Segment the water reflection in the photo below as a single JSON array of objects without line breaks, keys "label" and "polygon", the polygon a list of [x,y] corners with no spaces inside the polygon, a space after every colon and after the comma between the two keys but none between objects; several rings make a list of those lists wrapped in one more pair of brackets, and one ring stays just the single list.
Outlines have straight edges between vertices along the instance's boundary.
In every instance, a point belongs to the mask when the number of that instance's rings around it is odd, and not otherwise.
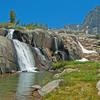
[{"label": "water reflection", "polygon": [[32,85],[34,81],[35,73],[21,73],[19,77],[19,81],[16,95],[16,100],[24,100],[26,95],[29,95],[30,93],[30,88],[28,87],[32,86]]},{"label": "water reflection", "polygon": [[30,88],[31,86],[36,84],[41,85],[42,85],[42,81],[47,77],[49,76],[50,78],[51,74],[47,72],[39,72],[35,73],[20,73],[19,77],[19,81],[16,94],[16,100],[30,100],[28,99],[27,99],[27,95],[28,97],[31,93],[32,89]]}]

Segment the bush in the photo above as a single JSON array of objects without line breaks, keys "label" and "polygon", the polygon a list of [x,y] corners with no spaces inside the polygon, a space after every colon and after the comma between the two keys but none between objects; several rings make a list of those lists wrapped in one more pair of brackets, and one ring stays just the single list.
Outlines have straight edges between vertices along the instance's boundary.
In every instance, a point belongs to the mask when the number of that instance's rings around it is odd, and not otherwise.
[{"label": "bush", "polygon": [[64,66],[68,63],[66,62],[55,62],[57,63],[53,63],[53,68],[56,69],[64,68]]},{"label": "bush", "polygon": [[96,39],[100,39],[100,35],[98,33],[96,36]]}]

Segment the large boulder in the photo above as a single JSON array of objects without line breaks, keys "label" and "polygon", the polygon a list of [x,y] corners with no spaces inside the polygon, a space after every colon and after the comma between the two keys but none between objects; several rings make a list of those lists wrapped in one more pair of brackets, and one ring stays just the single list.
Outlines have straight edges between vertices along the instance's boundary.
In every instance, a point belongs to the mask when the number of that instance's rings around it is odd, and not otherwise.
[{"label": "large boulder", "polygon": [[1,74],[4,73],[14,72],[18,70],[17,62],[17,58],[14,47],[11,41],[11,40],[8,39],[4,37],[0,36],[0,72]]},{"label": "large boulder", "polygon": [[8,32],[5,28],[0,28],[0,36],[6,36]]},{"label": "large boulder", "polygon": [[29,37],[27,33],[26,32],[18,31],[20,30],[15,30],[13,34],[13,39],[16,39],[22,42],[29,44]]},{"label": "large boulder", "polygon": [[[59,80],[54,80],[45,85],[46,86],[41,87],[38,85],[31,86],[33,87],[33,98],[36,90],[40,96],[43,96],[49,93],[58,88],[59,88],[60,83],[63,82],[63,79],[57,79]],[[40,100],[40,99],[39,98],[39,100]]]}]

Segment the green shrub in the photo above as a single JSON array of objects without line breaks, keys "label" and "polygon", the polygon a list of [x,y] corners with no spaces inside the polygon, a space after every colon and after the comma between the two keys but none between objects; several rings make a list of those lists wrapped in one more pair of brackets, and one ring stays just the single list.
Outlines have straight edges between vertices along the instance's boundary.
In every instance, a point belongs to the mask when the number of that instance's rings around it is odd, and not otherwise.
[{"label": "green shrub", "polygon": [[8,28],[12,27],[15,28],[16,26],[16,24],[12,23],[1,23],[0,26],[0,28]]},{"label": "green shrub", "polygon": [[100,39],[100,35],[98,33],[96,36],[96,39]]},{"label": "green shrub", "polygon": [[68,65],[72,65],[85,64],[94,63],[94,61],[81,62],[79,61],[72,61],[68,62],[55,62],[57,63],[53,62],[53,68],[55,69],[59,69],[63,68]]},{"label": "green shrub", "polygon": [[53,63],[53,68],[56,69],[64,68],[64,66],[68,63],[66,62],[55,62],[57,63]]}]

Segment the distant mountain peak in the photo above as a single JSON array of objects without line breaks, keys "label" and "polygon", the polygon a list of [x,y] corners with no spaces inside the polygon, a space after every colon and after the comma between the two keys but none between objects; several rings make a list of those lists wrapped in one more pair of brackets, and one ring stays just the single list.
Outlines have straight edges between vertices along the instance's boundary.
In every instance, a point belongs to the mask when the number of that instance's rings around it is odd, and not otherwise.
[{"label": "distant mountain peak", "polygon": [[76,24],[66,25],[68,24],[64,25],[64,29],[67,29],[68,31],[68,29],[76,31],[81,31],[87,33],[93,33],[100,34],[100,6],[98,6],[100,5],[96,6],[93,10],[88,13],[85,19],[82,24]]},{"label": "distant mountain peak", "polygon": [[100,6],[96,6],[95,9],[94,9],[88,13],[88,14],[83,22],[81,29],[82,30],[87,31],[89,33],[100,33]]},{"label": "distant mountain peak", "polygon": [[94,8],[100,10],[100,6],[96,6],[96,8]]}]

